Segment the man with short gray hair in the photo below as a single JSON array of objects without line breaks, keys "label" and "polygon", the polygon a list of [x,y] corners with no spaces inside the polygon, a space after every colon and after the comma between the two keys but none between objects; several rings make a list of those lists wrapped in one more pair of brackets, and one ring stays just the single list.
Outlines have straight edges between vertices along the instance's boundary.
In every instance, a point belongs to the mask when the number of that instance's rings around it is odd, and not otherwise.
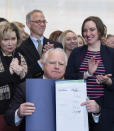
[{"label": "man with short gray hair", "polygon": [[[13,98],[10,104],[9,108],[6,113],[5,117],[8,124],[13,126],[22,125],[19,127],[21,127],[20,131],[25,131],[25,124],[23,124],[24,120],[24,117],[28,115],[33,115],[31,114],[35,111],[35,107],[34,103],[26,102],[25,101],[25,83],[26,82],[22,83],[17,87]],[[67,61],[67,57],[63,49],[57,48],[53,48],[51,49],[50,49],[44,54],[42,62],[43,66],[44,74],[42,78],[45,79],[64,80],[64,74],[66,69]]]},{"label": "man with short gray hair", "polygon": [[41,55],[42,57],[42,52],[46,52],[49,49],[54,47],[55,48],[57,47],[62,48],[62,44],[60,43],[54,42],[50,40],[45,37],[44,36],[44,32],[46,28],[47,21],[42,11],[40,10],[34,9],[36,10],[33,10],[26,15],[26,24],[30,31],[30,37],[23,42],[18,49],[19,52],[21,52],[25,58],[27,62],[28,66],[28,75],[29,79],[31,77],[35,78],[33,77],[38,77],[42,75],[43,71],[42,72],[42,67],[40,61]]}]

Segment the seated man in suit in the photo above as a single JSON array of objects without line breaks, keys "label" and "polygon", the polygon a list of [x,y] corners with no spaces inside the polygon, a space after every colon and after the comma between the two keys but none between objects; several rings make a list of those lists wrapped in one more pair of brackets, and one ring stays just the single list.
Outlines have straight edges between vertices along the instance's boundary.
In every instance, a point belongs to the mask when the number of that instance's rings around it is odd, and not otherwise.
[{"label": "seated man in suit", "polygon": [[[34,104],[29,102],[25,102],[25,83],[26,82],[22,83],[17,87],[13,98],[10,104],[9,108],[6,113],[6,120],[9,125],[20,125],[21,123],[20,130],[23,131],[24,131],[24,116],[29,115],[33,115],[31,114],[35,111],[35,107]],[[43,79],[53,79],[57,80],[60,79],[64,79],[64,75],[67,63],[67,57],[63,49],[59,48],[53,48],[49,50],[44,54],[44,55],[43,59],[42,59],[44,75],[43,74]]]},{"label": "seated man in suit", "polygon": [[42,75],[42,69],[40,64],[40,60],[42,53],[42,51],[45,52],[49,49],[55,47],[55,48],[58,47],[63,48],[61,43],[55,42],[48,39],[43,36],[45,35],[43,35],[46,28],[46,24],[47,22],[43,13],[41,10],[34,10],[30,12],[26,15],[26,23],[30,31],[30,37],[27,39],[19,46],[18,51],[22,53],[26,60],[28,65],[28,77],[38,77]]},{"label": "seated man in suit", "polygon": [[[33,115],[31,114],[35,111],[35,107],[34,103],[26,102],[25,101],[25,83],[26,82],[22,83],[17,87],[13,98],[10,104],[9,108],[6,113],[5,117],[8,124],[14,126],[21,125],[20,127],[20,131],[24,131],[25,129],[24,117],[28,115]],[[63,80],[64,78],[64,74],[66,69],[67,61],[67,57],[63,49],[57,48],[56,49],[52,48],[53,49],[49,49],[44,55],[42,59],[43,67],[43,69],[44,73],[42,78],[45,79]],[[89,102],[91,112],[94,111],[98,110],[98,108],[96,108],[96,103],[93,103],[93,101]]]}]

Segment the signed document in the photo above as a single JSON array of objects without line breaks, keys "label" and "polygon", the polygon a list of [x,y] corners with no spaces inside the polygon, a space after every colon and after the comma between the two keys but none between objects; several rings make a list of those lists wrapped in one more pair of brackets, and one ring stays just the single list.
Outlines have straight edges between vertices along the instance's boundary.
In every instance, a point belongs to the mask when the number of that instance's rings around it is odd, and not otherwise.
[{"label": "signed document", "polygon": [[81,103],[85,101],[86,101],[87,96],[86,89],[86,82],[85,84],[83,80],[70,80],[66,81],[57,81],[56,84],[56,131],[88,131],[88,114],[86,108],[86,106],[80,106]]}]

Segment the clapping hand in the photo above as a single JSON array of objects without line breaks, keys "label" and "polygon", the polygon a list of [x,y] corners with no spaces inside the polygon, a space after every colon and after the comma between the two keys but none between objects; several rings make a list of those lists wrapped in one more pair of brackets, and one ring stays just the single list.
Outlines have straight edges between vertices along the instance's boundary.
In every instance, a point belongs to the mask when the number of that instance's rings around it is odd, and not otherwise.
[{"label": "clapping hand", "polygon": [[97,78],[96,81],[98,84],[102,84],[111,85],[112,83],[112,81],[110,77],[113,75],[111,74],[107,74],[105,75],[97,75],[96,78]]},{"label": "clapping hand", "polygon": [[47,52],[49,49],[54,48],[54,44],[50,44],[48,41],[47,43],[44,47],[43,52],[43,54]]},{"label": "clapping hand", "polygon": [[88,62],[88,70],[89,74],[93,75],[97,69],[100,62],[101,61],[95,61],[95,56],[91,57],[91,58]]},{"label": "clapping hand", "polygon": [[15,73],[22,78],[24,78],[22,77],[26,75],[25,74],[23,70],[23,68],[20,64],[19,66],[19,62],[17,58],[13,58],[11,64],[10,62],[10,66],[9,69],[11,74]]}]

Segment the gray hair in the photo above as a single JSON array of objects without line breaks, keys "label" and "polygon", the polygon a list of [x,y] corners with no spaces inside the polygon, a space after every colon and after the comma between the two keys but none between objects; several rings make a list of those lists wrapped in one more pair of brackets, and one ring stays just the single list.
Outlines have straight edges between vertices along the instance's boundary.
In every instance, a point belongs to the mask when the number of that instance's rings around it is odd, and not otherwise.
[{"label": "gray hair", "polygon": [[63,49],[59,48],[52,48],[48,50],[44,55],[43,60],[42,58],[43,63],[46,63],[46,61],[50,53],[53,52],[59,51],[60,52],[64,55],[65,60],[65,64],[67,67],[67,63],[68,59],[66,54]]},{"label": "gray hair", "polygon": [[32,20],[31,19],[32,14],[37,12],[38,13],[44,14],[43,13],[41,10],[34,9],[36,10],[33,10],[26,15],[26,20],[28,21]]}]

